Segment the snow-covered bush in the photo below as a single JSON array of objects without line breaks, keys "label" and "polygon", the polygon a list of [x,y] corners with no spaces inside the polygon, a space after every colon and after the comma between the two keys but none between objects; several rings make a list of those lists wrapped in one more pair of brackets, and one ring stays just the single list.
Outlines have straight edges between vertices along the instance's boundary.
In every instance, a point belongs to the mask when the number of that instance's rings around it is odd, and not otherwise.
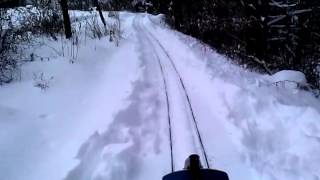
[{"label": "snow-covered bush", "polygon": [[69,49],[70,49],[70,63],[72,63],[73,64],[78,57],[80,43],[81,29],[81,23],[79,24],[74,24],[72,27],[72,33],[73,35],[70,40],[71,46]]},{"label": "snow-covered bush", "polygon": [[297,71],[289,70],[282,70],[272,75],[271,78],[272,83],[276,85],[276,86],[280,86],[286,88],[295,89],[297,88],[306,86],[307,84],[306,76],[301,72]]},{"label": "snow-covered bush", "polygon": [[311,92],[317,97],[319,97],[320,93],[319,89],[312,85],[307,82],[306,75],[303,73],[299,71],[289,70],[282,70],[270,76],[270,80],[272,84],[273,85],[280,88],[291,89],[296,89],[303,90]]},{"label": "snow-covered bush", "polygon": [[48,35],[57,40],[55,34],[61,31],[63,27],[62,24],[62,19],[58,11],[49,6],[50,0],[40,0],[37,7],[30,6],[7,9],[0,8],[0,76],[0,84],[4,83],[8,83],[17,78],[17,76],[19,73],[19,65],[23,62],[27,60],[23,53],[24,49],[24,45],[30,46],[30,42],[38,35]]},{"label": "snow-covered bush", "polygon": [[49,10],[46,13],[45,11],[46,15],[44,16],[42,16],[38,24],[38,26],[41,34],[42,33],[47,34],[53,37],[55,37],[55,33],[58,33],[62,31],[63,27],[63,22],[61,16],[56,12]]},{"label": "snow-covered bush", "polygon": [[96,14],[86,19],[86,23],[85,27],[89,30],[87,35],[91,38],[93,39],[97,38],[99,39],[105,36],[109,35],[109,38],[110,42],[115,42],[116,46],[118,46],[121,38],[122,37],[121,24],[120,16],[119,12],[115,11],[112,11],[108,13],[108,17],[106,26],[105,28],[98,17],[97,11],[92,11],[92,13],[96,13]]},{"label": "snow-covered bush", "polygon": [[96,13],[98,13],[95,11],[90,12],[95,14],[86,20],[86,28],[89,28],[89,32],[88,36],[93,39],[98,38],[98,39],[102,38],[102,37],[107,35],[107,31],[105,27],[100,23],[98,17]]},{"label": "snow-covered bush", "polygon": [[50,87],[50,83],[52,79],[53,81],[53,76],[49,77],[45,77],[44,73],[42,72],[40,73],[34,73],[33,76],[34,86],[39,88],[44,91],[48,89]]},{"label": "snow-covered bush", "polygon": [[18,44],[21,42],[30,40],[29,39],[29,37],[24,35],[25,32],[24,29],[14,29],[13,24],[13,22],[11,18],[5,9],[0,9],[0,85],[4,83],[8,83],[12,81],[16,76],[19,71],[18,64],[18,59],[20,55],[21,54],[17,53],[18,49]]},{"label": "snow-covered bush", "polygon": [[121,28],[121,23],[120,16],[118,11],[110,11],[108,15],[109,19],[108,23],[108,27],[110,34],[110,39],[109,39],[111,42],[114,41],[116,45],[117,46],[118,46],[122,35]]},{"label": "snow-covered bush", "polygon": [[13,28],[18,29],[22,29],[22,28],[33,33],[34,34],[45,34],[53,36],[55,33],[59,33],[63,28],[63,23],[60,10],[59,9],[55,9],[51,6],[50,5],[50,1],[48,0],[42,0],[38,2],[38,6],[36,7],[31,6],[14,8],[12,9],[6,10],[6,14],[10,17],[10,20],[13,25]]}]

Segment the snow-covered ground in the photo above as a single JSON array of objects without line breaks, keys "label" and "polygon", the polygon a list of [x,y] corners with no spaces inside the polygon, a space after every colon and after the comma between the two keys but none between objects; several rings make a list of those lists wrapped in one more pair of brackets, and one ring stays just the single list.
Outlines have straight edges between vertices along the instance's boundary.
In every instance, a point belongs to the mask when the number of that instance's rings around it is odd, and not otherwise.
[{"label": "snow-covered ground", "polygon": [[[128,105],[126,98],[132,90],[132,83],[138,79],[140,73],[138,56],[134,44],[134,38],[127,38],[118,49],[107,37],[100,40],[93,40],[82,37],[82,43],[79,47],[76,61],[71,52],[72,46],[70,42],[65,42],[63,51],[60,42],[43,40],[46,45],[32,51],[36,56],[36,61],[23,65],[21,80],[1,87],[0,88],[0,179],[12,180],[25,179],[63,179],[69,170],[77,164],[75,157],[80,146],[88,137],[96,131],[103,131],[113,119],[115,113]],[[43,73],[44,79],[49,81],[49,87],[46,91],[34,86],[40,79],[33,76],[39,77]],[[130,24],[130,16],[123,23],[124,28]],[[72,65],[71,60],[75,61]],[[130,29],[126,31],[130,33]]]},{"label": "snow-covered ground", "polygon": [[[273,86],[272,77],[251,72],[234,65],[223,56],[192,38],[167,28],[159,16],[153,16],[145,14],[134,14],[121,12],[123,38],[118,48],[108,41],[108,37],[92,40],[79,34],[81,43],[74,54],[72,45],[64,40],[63,51],[61,43],[45,41],[46,45],[32,51],[39,56],[46,57],[41,62],[40,58],[23,66],[21,80],[0,87],[0,180],[51,180],[64,179],[68,180],[109,179],[125,180],[130,179],[142,180],[149,179],[159,179],[171,171],[168,117],[168,109],[172,128],[174,170],[183,169],[184,159],[191,153],[199,153],[205,168],[206,163],[193,121],[193,115],[197,122],[210,167],[226,171],[231,179],[264,180],[275,180],[288,179],[293,180],[320,179],[320,102],[311,93],[295,89],[289,89]],[[42,90],[35,85],[42,73],[49,86],[47,90]],[[74,16],[82,16],[82,12],[75,12]]]}]

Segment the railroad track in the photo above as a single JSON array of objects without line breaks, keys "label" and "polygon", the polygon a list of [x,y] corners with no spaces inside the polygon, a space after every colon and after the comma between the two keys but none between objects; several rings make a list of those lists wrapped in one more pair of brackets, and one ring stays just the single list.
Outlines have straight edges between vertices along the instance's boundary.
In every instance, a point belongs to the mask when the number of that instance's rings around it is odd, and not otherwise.
[{"label": "railroad track", "polygon": [[[202,136],[198,126],[198,122],[196,118],[192,103],[183,79],[176,66],[172,58],[165,48],[157,38],[142,25],[140,17],[137,17],[134,21],[136,27],[140,32],[144,33],[146,41],[150,44],[150,46],[153,50],[158,64],[160,68],[165,93],[167,113],[169,140],[170,144],[171,172],[176,170],[175,164],[176,164],[175,160],[175,156],[179,155],[175,151],[174,139],[173,135],[175,130],[172,125],[174,122],[175,118],[172,117],[174,112],[173,111],[174,106],[171,104],[174,104],[170,98],[172,92],[169,91],[170,86],[169,82],[170,80],[168,76],[168,69],[166,69],[166,64],[171,66],[174,72],[170,74],[176,76],[178,80],[178,84],[175,86],[179,87],[179,91],[182,93],[184,104],[191,118],[187,118],[186,120],[192,121],[193,129],[196,133],[197,138],[193,137],[193,139],[197,139],[199,146],[200,144],[201,154],[199,154],[205,162],[206,168],[211,168],[209,163],[207,153],[204,144]],[[170,63],[165,63],[164,61],[168,61]],[[162,58],[160,57],[162,54]]]}]

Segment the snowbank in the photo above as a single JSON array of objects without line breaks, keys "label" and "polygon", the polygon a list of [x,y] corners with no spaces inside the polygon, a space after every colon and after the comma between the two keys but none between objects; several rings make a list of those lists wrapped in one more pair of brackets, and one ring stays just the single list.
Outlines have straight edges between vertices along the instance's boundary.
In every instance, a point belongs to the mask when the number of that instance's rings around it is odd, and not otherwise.
[{"label": "snowbank", "polygon": [[150,18],[150,22],[151,20],[154,24],[161,25],[166,25],[165,22],[165,15],[163,14],[159,14],[154,16],[148,17]]},{"label": "snowbank", "polygon": [[[121,43],[118,49],[106,36],[99,40],[87,37],[81,32],[77,34],[78,44],[65,40],[53,41],[44,37],[37,40],[44,46],[38,46],[28,49],[25,53],[34,54],[34,61],[23,65],[21,73],[21,80],[0,87],[0,179],[13,180],[39,180],[44,178],[48,180],[64,179],[70,170],[77,165],[79,161],[75,157],[82,144],[94,133],[104,131],[113,120],[113,115],[127,106],[126,98],[132,90],[132,83],[139,78],[139,62],[135,53],[135,40],[129,37]],[[43,74],[42,79],[48,81],[48,88],[44,90],[34,85],[41,81],[41,74]],[[124,20],[122,28],[125,32],[130,24]],[[80,24],[74,25],[79,28]],[[82,29],[86,28],[82,25]],[[131,57],[129,61],[127,57]]]},{"label": "snowbank", "polygon": [[[39,15],[40,12],[39,11],[36,7],[30,6],[26,6],[28,7],[24,7],[10,8],[3,14],[1,15],[6,19],[1,21],[3,21],[2,24],[1,23],[3,29],[14,28],[18,27],[23,23],[30,17],[35,15]],[[8,24],[9,21],[12,24]]]},{"label": "snowbank", "polygon": [[300,87],[304,87],[307,86],[307,81],[305,76],[302,72],[290,70],[285,70],[278,72],[271,76],[266,78],[269,78],[271,83],[279,87],[291,89],[296,89]]},{"label": "snowbank", "polygon": [[290,81],[303,84],[307,83],[306,77],[303,73],[299,71],[289,70],[282,70],[272,75],[271,78],[272,82],[276,82],[285,81]]}]

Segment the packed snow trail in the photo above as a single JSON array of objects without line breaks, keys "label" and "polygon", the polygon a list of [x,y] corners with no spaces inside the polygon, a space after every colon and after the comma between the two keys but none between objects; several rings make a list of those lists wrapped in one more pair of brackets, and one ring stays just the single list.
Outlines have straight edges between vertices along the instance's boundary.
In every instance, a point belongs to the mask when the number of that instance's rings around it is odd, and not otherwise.
[{"label": "packed snow trail", "polygon": [[[224,163],[227,164],[230,159],[229,166],[238,167],[232,169],[237,169],[238,174],[230,174],[230,178],[237,177],[242,177],[244,173],[246,177],[250,177],[250,173],[248,172],[248,168],[240,168],[245,167],[241,161],[241,160],[236,157],[237,153],[235,147],[232,147],[233,142],[229,141],[229,136],[224,128],[224,127],[214,115],[215,111],[210,110],[206,107],[202,107],[206,105],[207,97],[198,97],[201,92],[197,92],[187,96],[187,100],[191,102],[196,102],[193,104],[201,105],[201,107],[193,109],[192,114],[187,118],[191,119],[190,116],[195,116],[196,119],[199,120],[200,130],[199,134],[208,131],[204,131],[204,127],[206,127],[209,123],[219,127],[213,131],[210,127],[211,133],[209,134],[204,134],[206,138],[203,143],[209,145],[202,148],[200,140],[195,140],[194,143],[198,143],[197,146],[197,154],[199,154],[205,167],[209,165],[206,164],[206,158],[201,151],[201,148],[204,152],[206,147],[208,148],[207,150],[209,157],[209,163],[212,163],[211,167],[214,167],[214,157],[218,155],[222,159],[225,159]],[[142,25],[141,29],[143,29],[138,32],[143,32],[143,36],[147,38],[149,37],[150,46],[154,46],[157,47],[155,53],[158,53],[163,63],[164,61],[165,68],[171,69],[170,74],[165,77],[178,78],[178,80],[174,83],[180,85],[178,81],[182,81],[179,71],[174,64],[174,62],[181,61],[180,57],[174,57],[178,53],[186,54],[186,52],[181,51],[181,47],[179,48],[179,52],[177,51],[171,55],[168,54],[168,52],[158,39],[151,32],[152,30],[147,29],[146,24],[147,26],[149,22],[149,28],[151,24],[147,15],[144,18],[140,17],[140,21],[145,20],[145,25]],[[190,125],[190,127],[181,127],[181,120],[173,118],[173,123],[174,129],[179,129],[176,134],[173,135],[173,138],[177,138],[174,144],[187,141],[187,137],[180,136],[184,133],[190,134],[190,131],[192,131],[194,125]],[[178,153],[178,157],[174,160],[180,163],[177,169],[182,169],[183,167],[184,160],[191,152],[181,153],[183,146],[177,145],[179,148]],[[187,89],[190,89],[191,85],[197,83],[189,80],[185,82],[189,85],[185,87],[184,83],[180,84],[184,87],[185,92],[181,91],[177,91],[173,90],[173,92],[179,92],[181,96],[187,93]],[[195,132],[193,132],[193,138],[197,136]],[[203,85],[198,87],[198,88],[202,89]],[[206,124],[202,123],[207,120]],[[222,153],[225,157],[223,158]],[[174,84],[169,84],[173,86]],[[200,79],[196,79],[197,81]]]},{"label": "packed snow trail", "polygon": [[[147,41],[154,51],[157,60],[159,65],[162,72],[161,73],[163,77],[167,101],[167,106],[170,134],[170,140],[172,144],[174,144],[175,149],[171,147],[171,151],[176,150],[172,159],[173,164],[180,162],[180,169],[182,168],[181,163],[183,166],[183,159],[189,155],[193,153],[202,154],[202,160],[206,163],[206,167],[210,167],[208,162],[206,153],[201,136],[199,131],[190,100],[183,81],[180,75],[172,61],[164,49],[159,42],[155,40],[153,36],[147,32],[141,24],[141,16],[139,19],[137,16],[135,23],[136,28],[139,32],[143,32],[142,37]],[[195,146],[197,142],[197,149],[201,150],[195,151],[190,150],[181,143],[185,143],[191,139],[195,140],[193,142],[189,142],[189,146]],[[177,112],[176,108],[180,109],[181,107],[185,107],[183,114],[189,116],[183,117],[174,117],[178,114],[181,114],[181,112]],[[179,101],[176,96],[182,96],[179,98],[183,101],[178,104],[174,104]],[[187,122],[189,126],[184,127],[180,127]],[[187,152],[182,153],[181,149],[185,149]],[[179,94],[176,93],[177,89],[178,87]],[[178,165],[174,165],[172,169],[174,170],[174,167]],[[163,60],[167,60],[164,64]],[[177,86],[173,89],[172,86]],[[189,132],[193,130],[196,132]],[[194,122],[190,124],[190,121]],[[192,137],[189,137],[191,133]],[[162,60],[159,58],[162,57]]]},{"label": "packed snow trail", "polygon": [[[23,80],[0,88],[0,180],[55,180],[59,179],[72,180],[100,180],[104,179],[131,180],[161,179],[163,175],[183,168],[185,158],[192,153],[200,154],[204,168],[207,156],[209,167],[227,171],[231,180],[275,180],[288,179],[293,180],[320,179],[320,121],[320,102],[312,94],[304,91],[272,87],[270,77],[250,72],[232,64],[224,57],[192,38],[167,28],[161,17],[144,14],[137,14],[122,12],[121,17],[124,36],[117,48],[106,39],[84,41],[89,44],[79,51],[79,60],[72,66],[65,57],[45,62],[36,61],[23,67]],[[44,72],[55,77],[51,87],[45,93],[32,86],[32,75],[35,70]]]}]

